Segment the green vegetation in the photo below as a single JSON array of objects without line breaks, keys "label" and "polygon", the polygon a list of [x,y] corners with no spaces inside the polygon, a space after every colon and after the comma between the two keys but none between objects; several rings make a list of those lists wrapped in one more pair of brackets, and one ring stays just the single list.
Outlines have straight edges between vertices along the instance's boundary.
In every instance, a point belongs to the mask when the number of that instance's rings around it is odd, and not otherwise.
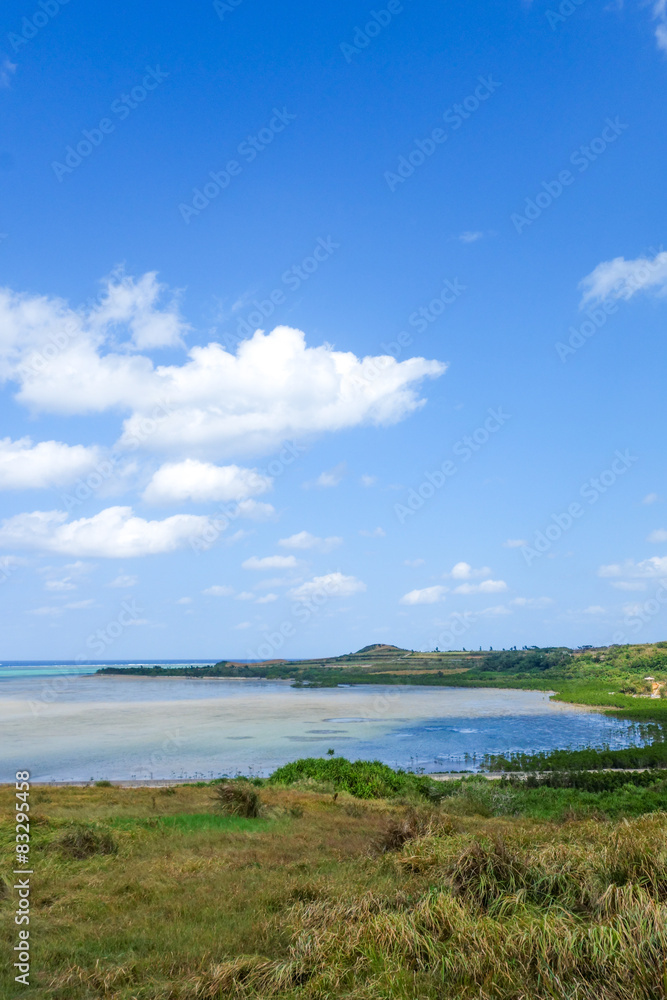
[{"label": "green vegetation", "polygon": [[358,798],[373,799],[413,794],[428,797],[432,786],[438,787],[437,783],[426,777],[399,770],[395,770],[378,761],[352,761],[340,757],[336,758],[306,758],[289,763],[276,770],[269,780],[273,784],[296,785],[303,787],[317,787],[334,792],[344,791]]},{"label": "green vegetation", "polygon": [[[661,772],[577,772],[492,780],[477,775],[443,783],[394,772],[375,762],[298,761],[264,781],[152,788],[34,786],[31,796],[33,887],[31,921],[32,997],[39,1000],[217,1000],[224,998],[391,1000],[664,1000],[667,993],[667,788]],[[260,794],[261,819],[222,814],[215,800],[216,790],[230,787]],[[0,871],[11,872],[14,826],[9,820],[14,788],[0,787]],[[14,894],[8,886],[0,895],[0,935],[6,956],[15,945]],[[0,996],[15,1000],[27,993],[2,963]],[[90,845],[83,851],[62,850],[65,843]],[[370,797],[352,797],[349,786]]]}]

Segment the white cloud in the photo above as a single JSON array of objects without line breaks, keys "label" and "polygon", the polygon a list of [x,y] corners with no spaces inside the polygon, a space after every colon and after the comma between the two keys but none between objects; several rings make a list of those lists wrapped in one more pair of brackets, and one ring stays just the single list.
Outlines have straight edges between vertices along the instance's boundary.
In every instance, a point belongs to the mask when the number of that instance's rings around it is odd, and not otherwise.
[{"label": "white cloud", "polygon": [[60,580],[56,579],[46,581],[45,586],[45,590],[52,592],[63,592],[77,589],[77,585],[72,582],[70,577],[65,578]]},{"label": "white cloud", "polygon": [[23,489],[43,489],[63,486],[90,472],[101,459],[102,453],[98,447],[71,446],[55,441],[40,442],[34,446],[28,436],[15,441],[8,438],[0,439],[0,490]]},{"label": "white cloud", "polygon": [[653,9],[653,17],[659,21],[655,28],[655,37],[658,48],[667,53],[667,0],[656,0]]},{"label": "white cloud", "polygon": [[202,591],[202,594],[208,596],[225,597],[234,596],[234,588],[222,585],[214,585]]},{"label": "white cloud", "polygon": [[598,570],[598,576],[605,578],[616,576],[620,576],[622,572],[620,564],[608,564],[601,566]]},{"label": "white cloud", "polygon": [[658,502],[660,498],[658,494],[652,491],[643,498],[642,503],[648,505]]},{"label": "white cloud", "polygon": [[272,485],[272,479],[252,469],[242,468],[236,465],[220,466],[192,459],[187,459],[181,462],[167,463],[156,471],[143,494],[143,499],[150,503],[176,503],[190,501],[201,503],[206,502],[241,500],[266,492]]},{"label": "white cloud", "polygon": [[179,514],[160,521],[148,521],[135,515],[130,507],[109,507],[91,517],[68,522],[68,514],[58,510],[23,513],[7,519],[0,524],[0,544],[10,546],[84,557],[127,558],[169,552],[182,547],[195,538],[201,539],[206,529],[212,526],[208,517]]},{"label": "white cloud", "polygon": [[66,610],[85,610],[93,606],[95,602],[93,598],[89,598],[75,602],[71,602],[58,606],[45,606],[33,609],[27,613],[39,616],[52,617],[58,617],[65,613]]},{"label": "white cloud", "polygon": [[[261,521],[271,519],[275,514],[275,508],[270,504],[249,499],[238,502],[235,510],[236,516]],[[242,535],[238,531],[230,540],[239,540]]]},{"label": "white cloud", "polygon": [[106,290],[99,305],[92,312],[90,318],[92,328],[113,334],[118,328],[126,328],[130,334],[132,347],[138,350],[149,350],[158,348],[182,346],[182,336],[190,330],[179,315],[176,296],[172,297],[168,306],[164,310],[158,307],[159,301],[167,291],[167,286],[158,283],[156,272],[148,272],[136,281],[130,276],[123,275],[114,283],[110,278],[105,282]]},{"label": "white cloud", "polygon": [[637,581],[612,581],[611,586],[617,589],[627,591],[642,591],[646,589],[646,584],[639,580]]},{"label": "white cloud", "polygon": [[278,599],[278,595],[273,593],[269,593],[257,599],[256,603],[260,604],[271,603]]},{"label": "white cloud", "polygon": [[378,480],[376,476],[368,475],[365,474],[360,477],[361,484],[365,487],[370,487],[375,486]]},{"label": "white cloud", "polygon": [[418,567],[425,564],[425,560],[422,558],[417,558],[415,559],[408,559],[404,560],[404,565],[414,568]]},{"label": "white cloud", "polygon": [[9,88],[11,84],[11,79],[17,68],[17,64],[13,64],[9,59],[5,57],[0,64],[0,88]]},{"label": "white cloud", "polygon": [[601,566],[597,572],[600,577],[607,578],[618,576],[624,576],[632,578],[655,578],[667,575],[667,556],[660,557],[655,556],[637,563],[633,560],[627,560],[622,565],[616,564]]},{"label": "white cloud", "polygon": [[648,536],[647,540],[652,543],[662,543],[667,542],[667,530],[663,529],[657,529],[652,532]]},{"label": "white cloud", "polygon": [[400,603],[406,605],[412,605],[433,604],[441,601],[449,588],[439,585],[427,588],[412,590],[401,597]]},{"label": "white cloud", "polygon": [[659,295],[667,295],[667,251],[657,253],[653,258],[639,257],[633,260],[626,260],[622,256],[600,264],[580,282],[580,288],[584,289],[581,307],[589,303],[609,299],[619,299],[628,300],[638,291],[652,291]]},{"label": "white cloud", "polygon": [[300,550],[305,550],[314,549],[323,552],[328,552],[342,544],[343,540],[341,537],[333,536],[323,538],[315,536],[304,530],[289,537],[279,540],[278,544],[286,548],[290,548]]},{"label": "white cloud", "polygon": [[370,538],[380,538],[386,536],[386,531],[381,527],[379,526],[372,530],[359,529],[359,535]]},{"label": "white cloud", "polygon": [[137,575],[120,574],[108,584],[108,587],[126,589],[137,585],[138,581]]},{"label": "white cloud", "polygon": [[275,555],[260,558],[255,556],[248,558],[242,564],[242,568],[250,570],[283,569],[295,568],[298,565],[294,555],[284,556]]},{"label": "white cloud", "polygon": [[527,541],[523,539],[507,539],[503,544],[504,547],[511,548],[517,548],[522,547],[527,545]]},{"label": "white cloud", "polygon": [[547,597],[532,598],[518,597],[509,601],[509,604],[518,607],[525,607],[544,608],[554,603],[554,599]]},{"label": "white cloud", "polygon": [[309,483],[303,484],[307,487],[314,486],[320,488],[331,488],[339,485],[346,473],[346,462],[341,462],[330,470],[324,471],[320,475],[313,483]]},{"label": "white cloud", "polygon": [[606,614],[606,610],[604,607],[597,605],[592,605],[582,610],[582,614],[597,616]]},{"label": "white cloud", "polygon": [[[425,404],[418,391],[422,380],[443,375],[446,365],[416,357],[399,362],[391,357],[361,358],[326,344],[308,348],[302,331],[280,325],[267,334],[259,330],[232,353],[216,342],[190,348],[184,363],[156,366],[150,357],[132,351],[177,344],[187,330],[172,301],[161,309],[158,301],[163,291],[153,273],[136,280],[125,277],[107,284],[104,301],[91,309],[75,310],[59,299],[0,291],[0,376],[19,382],[18,400],[37,412],[84,414],[118,410],[129,411],[119,446],[145,446],[156,452],[208,460],[271,452],[288,441],[364,425],[384,426],[396,423]],[[363,378],[364,364],[372,365],[377,377]]]},{"label": "white cloud", "polygon": [[488,579],[478,584],[468,583],[464,583],[458,586],[454,589],[454,593],[460,594],[493,593],[502,592],[508,589],[505,581],[501,580],[496,580]]},{"label": "white cloud", "polygon": [[352,576],[346,576],[338,572],[313,578],[290,591],[290,596],[296,600],[308,601],[318,597],[346,597],[366,590],[366,584]]},{"label": "white cloud", "polygon": [[475,242],[484,237],[484,231],[464,231],[456,238],[460,241],[467,244]]},{"label": "white cloud", "polygon": [[255,595],[251,592],[243,591],[236,595],[235,599],[238,600],[248,601],[249,600],[255,600]]},{"label": "white cloud", "polygon": [[239,623],[233,627],[236,629],[239,630],[243,630],[252,627],[252,623],[247,621]]},{"label": "white cloud", "polygon": [[177,599],[176,604],[181,605],[188,605],[192,603],[193,599],[190,597],[185,596],[179,599]]},{"label": "white cloud", "polygon": [[478,569],[473,569],[471,565],[466,562],[458,562],[452,569],[449,574],[443,574],[454,579],[459,579],[466,580],[486,576],[491,572],[490,567],[482,567]]}]

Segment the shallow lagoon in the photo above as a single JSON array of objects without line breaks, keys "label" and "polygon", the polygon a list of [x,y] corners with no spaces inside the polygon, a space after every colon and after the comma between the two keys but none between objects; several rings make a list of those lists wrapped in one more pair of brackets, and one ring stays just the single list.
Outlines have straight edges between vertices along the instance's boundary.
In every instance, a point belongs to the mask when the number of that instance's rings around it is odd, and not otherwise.
[{"label": "shallow lagoon", "polygon": [[637,726],[593,711],[551,701],[546,693],[530,691],[369,685],[326,689],[292,688],[289,682],[270,681],[97,676],[55,667],[49,677],[15,669],[0,681],[0,781],[12,780],[16,769],[29,769],[34,780],[67,780],[203,777],[240,773],[264,775],[290,759],[323,754],[330,748],[348,757],[379,759],[393,766],[422,768],[426,771],[476,769],[484,753],[549,750],[557,747],[624,746],[642,742]]}]

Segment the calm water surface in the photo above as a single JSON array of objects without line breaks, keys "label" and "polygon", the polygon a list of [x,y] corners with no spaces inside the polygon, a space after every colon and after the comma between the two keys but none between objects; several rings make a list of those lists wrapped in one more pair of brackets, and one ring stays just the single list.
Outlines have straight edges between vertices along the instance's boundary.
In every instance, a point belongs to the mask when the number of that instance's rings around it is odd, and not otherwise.
[{"label": "calm water surface", "polygon": [[66,780],[203,777],[240,773],[266,774],[289,760],[326,753],[328,747],[347,757],[378,759],[393,766],[418,767],[427,771],[475,769],[485,753],[607,745],[619,747],[643,742],[638,725],[552,701],[543,692],[367,685],[328,689],[292,688],[289,682],[271,681],[94,676],[97,667],[50,664],[20,665],[0,665],[0,781],[12,780],[17,769],[29,769],[34,780]]}]

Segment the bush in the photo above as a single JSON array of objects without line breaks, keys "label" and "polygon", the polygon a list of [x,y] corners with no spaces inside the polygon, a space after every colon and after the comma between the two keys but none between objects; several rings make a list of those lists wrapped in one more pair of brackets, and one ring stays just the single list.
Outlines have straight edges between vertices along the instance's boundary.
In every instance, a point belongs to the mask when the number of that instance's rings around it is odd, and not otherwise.
[{"label": "bush", "polygon": [[415,775],[401,770],[395,770],[378,761],[351,761],[340,758],[306,758],[297,760],[278,769],[271,775],[269,782],[290,785],[303,781],[316,781],[333,788],[337,791],[346,791],[355,797],[365,799],[388,798],[411,793],[423,797],[429,797],[431,788],[435,783],[425,777]]},{"label": "bush", "polygon": [[[375,849],[382,853],[400,850],[405,844],[420,837],[431,836],[444,830],[442,822],[437,814],[422,810],[411,808],[403,816],[391,818],[386,828],[375,842]],[[451,832],[451,825],[447,825],[446,832]]]},{"label": "bush", "polygon": [[216,806],[226,814],[246,818],[256,818],[260,816],[261,810],[261,798],[253,786],[245,782],[236,782],[234,783],[220,784],[215,788],[213,799]]},{"label": "bush", "polygon": [[105,779],[101,780],[95,782],[95,787],[102,788],[113,787],[111,781]]},{"label": "bush", "polygon": [[55,843],[62,854],[76,860],[81,860],[97,855],[109,855],[117,853],[118,847],[112,836],[107,831],[100,831],[93,828],[79,827],[65,832]]}]

